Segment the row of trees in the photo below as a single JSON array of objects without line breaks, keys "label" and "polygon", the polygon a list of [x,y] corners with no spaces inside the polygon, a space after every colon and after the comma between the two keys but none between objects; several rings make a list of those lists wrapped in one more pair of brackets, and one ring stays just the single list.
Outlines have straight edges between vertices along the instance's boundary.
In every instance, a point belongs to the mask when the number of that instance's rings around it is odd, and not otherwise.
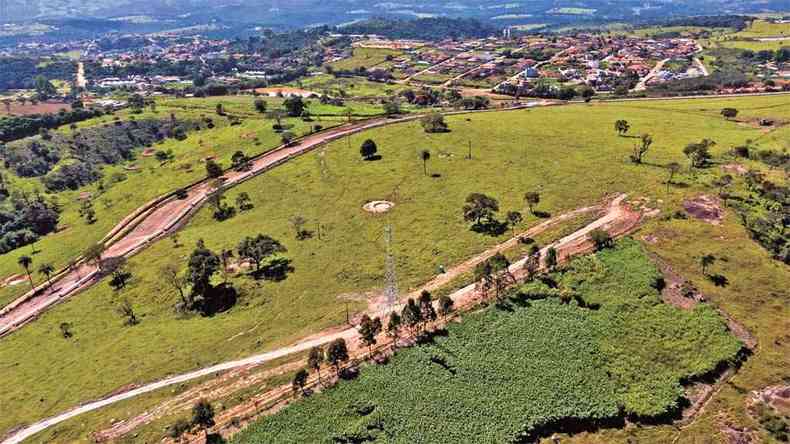
[{"label": "row of trees", "polygon": [[[410,298],[404,306],[400,313],[396,312],[390,313],[386,327],[378,316],[371,318],[368,314],[363,315],[357,327],[360,341],[362,345],[368,348],[369,355],[373,355],[373,347],[378,344],[379,337],[383,332],[391,340],[393,349],[398,346],[398,341],[403,335],[405,330],[408,335],[420,337],[428,332],[428,326],[440,316],[444,318],[453,311],[454,302],[450,297],[442,296],[436,302],[428,291],[423,291],[417,300]],[[297,372],[292,381],[293,391],[305,393],[305,389],[309,376],[308,370],[314,371],[320,383],[322,379],[321,370],[325,364],[334,368],[336,376],[340,376],[343,365],[350,359],[348,346],[344,338],[339,338],[330,343],[326,348],[318,346],[311,349],[307,361],[307,368]]]}]

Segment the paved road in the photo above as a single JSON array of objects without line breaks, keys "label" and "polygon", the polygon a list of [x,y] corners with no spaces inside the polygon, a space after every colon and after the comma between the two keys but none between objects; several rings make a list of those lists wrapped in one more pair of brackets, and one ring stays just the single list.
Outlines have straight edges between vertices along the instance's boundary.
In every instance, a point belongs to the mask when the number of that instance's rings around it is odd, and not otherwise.
[{"label": "paved road", "polygon": [[[35,423],[8,435],[2,444],[17,444],[48,428],[80,415],[169,386],[193,380],[216,373],[250,365],[259,365],[297,353],[306,351],[316,346],[323,345],[340,338],[350,341],[359,336],[355,327],[349,327],[341,331],[323,333],[293,345],[243,359],[219,364],[179,375],[174,376],[96,401],[89,402],[61,414]],[[628,209],[623,203],[626,195],[619,195],[611,201],[605,214],[595,221],[575,233],[571,234],[551,245],[557,250],[560,259],[576,255],[589,248],[589,233],[596,228],[608,230],[615,238],[623,235],[635,228],[640,219],[640,215]],[[449,295],[454,301],[459,302],[475,297],[477,292],[477,284],[471,284]],[[566,220],[571,216],[596,209],[598,207],[588,207],[559,216],[536,227],[547,227],[558,221]],[[510,270],[518,278],[524,275],[524,259],[513,264]],[[384,318],[393,310],[400,310],[402,306],[391,307],[372,314]],[[495,254],[496,248],[479,256]],[[549,247],[543,248],[543,255]]]}]

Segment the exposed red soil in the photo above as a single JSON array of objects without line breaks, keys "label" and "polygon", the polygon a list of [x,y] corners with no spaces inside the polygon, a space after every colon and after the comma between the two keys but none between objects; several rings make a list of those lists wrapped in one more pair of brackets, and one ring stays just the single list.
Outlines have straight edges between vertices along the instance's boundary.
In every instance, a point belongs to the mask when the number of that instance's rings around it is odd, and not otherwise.
[{"label": "exposed red soil", "polygon": [[695,218],[714,225],[719,225],[723,219],[724,213],[720,200],[716,198],[706,195],[698,195],[700,196],[684,201],[683,206],[688,214]]},{"label": "exposed red soil", "polygon": [[39,102],[38,104],[34,105],[27,103],[24,106],[17,102],[13,102],[10,107],[10,112],[7,112],[5,105],[0,104],[0,115],[29,115],[38,114],[57,113],[62,109],[67,111],[71,110],[71,106],[68,104],[60,102]]}]

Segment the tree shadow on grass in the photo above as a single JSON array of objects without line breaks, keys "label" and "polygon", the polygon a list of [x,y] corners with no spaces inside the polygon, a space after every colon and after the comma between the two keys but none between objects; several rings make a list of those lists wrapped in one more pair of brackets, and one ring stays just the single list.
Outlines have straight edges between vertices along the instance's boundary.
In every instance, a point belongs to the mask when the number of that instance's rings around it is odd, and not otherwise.
[{"label": "tree shadow on grass", "polygon": [[295,271],[291,259],[285,258],[276,258],[272,260],[260,270],[258,278],[274,282],[280,282],[286,279],[288,275]]},{"label": "tree shadow on grass", "polygon": [[383,157],[380,155],[376,154],[362,159],[365,161],[370,162],[378,161],[382,159]]},{"label": "tree shadow on grass", "polygon": [[484,234],[495,237],[500,236],[506,232],[508,228],[507,223],[502,222],[495,220],[485,222],[475,223],[471,228],[473,232]]},{"label": "tree shadow on grass", "polygon": [[205,298],[202,300],[200,308],[201,314],[204,316],[210,317],[228,310],[234,306],[238,299],[238,294],[236,289],[229,283],[225,283],[215,287],[211,287],[208,291]]},{"label": "tree shadow on grass", "polygon": [[543,211],[535,210],[532,214],[537,217],[542,219],[546,219],[551,217],[551,213]]},{"label": "tree shadow on grass", "polygon": [[726,287],[730,284],[727,277],[720,274],[716,274],[708,276],[708,279],[718,287]]}]

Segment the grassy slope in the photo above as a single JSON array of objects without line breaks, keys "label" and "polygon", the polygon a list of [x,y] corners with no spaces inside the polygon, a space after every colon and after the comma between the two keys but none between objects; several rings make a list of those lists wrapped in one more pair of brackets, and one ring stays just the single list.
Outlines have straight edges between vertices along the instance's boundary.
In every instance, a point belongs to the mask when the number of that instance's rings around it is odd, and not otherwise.
[{"label": "grassy slope", "polygon": [[[600,310],[583,309],[575,305],[561,305],[556,299],[512,304],[509,310],[488,309],[465,317],[463,323],[450,326],[447,338],[438,338],[437,344],[400,351],[390,364],[365,368],[360,378],[293,405],[276,416],[259,421],[235,440],[241,443],[264,442],[270,443],[331,442],[335,437],[371,434],[379,442],[508,442],[523,430],[561,418],[600,419],[618,416],[622,405],[628,410],[648,408],[659,412],[674,404],[678,379],[713,369],[719,361],[734,356],[740,346],[710,307],[688,312],[658,303],[658,292],[651,286],[659,275],[637,242],[628,240],[614,250],[579,259],[560,279],[564,288],[577,290],[586,300],[601,304]],[[359,415],[355,410],[361,406],[376,407],[370,415]],[[452,373],[430,361],[436,357],[444,359]],[[383,432],[365,429],[370,423],[382,424]],[[533,291],[542,284],[534,283],[525,286]]]},{"label": "grassy slope", "polygon": [[337,70],[352,70],[363,67],[368,69],[375,68],[389,68],[392,64],[386,61],[387,56],[397,57],[403,54],[402,51],[390,49],[378,48],[354,48],[352,57],[335,62],[330,65]]},{"label": "grassy slope", "polygon": [[343,96],[344,94],[349,97],[389,97],[402,91],[409,87],[398,84],[389,84],[370,81],[362,77],[342,78],[336,78],[327,74],[319,74],[292,83],[291,85],[305,88],[320,93],[326,93],[333,96]]},{"label": "grassy slope", "polygon": [[[520,197],[526,189],[542,188],[542,208],[555,213],[597,200],[616,190],[662,199],[666,210],[675,211],[682,196],[701,190],[698,185],[664,190],[665,172],[655,164],[684,160],[679,152],[686,143],[710,136],[718,140],[717,154],[735,144],[761,136],[759,130],[723,120],[717,113],[724,105],[735,105],[745,115],[782,117],[790,112],[784,97],[705,101],[605,104],[450,117],[451,134],[425,135],[416,124],[399,125],[352,137],[349,151],[344,140],[333,144],[323,154],[329,173],[322,180],[319,153],[310,154],[229,192],[229,198],[241,191],[252,193],[257,210],[217,225],[205,210],[180,234],[185,247],[175,250],[170,242],[161,242],[130,261],[135,280],[122,296],[131,299],[143,322],[134,328],[123,328],[114,306],[120,298],[102,284],[43,315],[40,320],[0,343],[0,355],[6,357],[0,371],[0,396],[20,407],[0,420],[0,430],[60,411],[82,400],[98,396],[133,381],[141,382],[233,357],[244,356],[288,342],[344,319],[344,305],[336,295],[374,289],[382,286],[384,257],[383,226],[393,224],[401,290],[429,278],[440,264],[453,264],[500,240],[469,233],[459,214],[464,195],[477,190],[499,197],[505,210],[521,207]],[[157,267],[170,261],[181,264],[199,237],[215,250],[234,246],[242,236],[260,232],[271,234],[285,242],[296,271],[284,283],[259,285],[244,278],[235,278],[245,292],[239,305],[229,312],[209,319],[176,320],[171,308],[177,298],[157,277]],[[649,131],[657,140],[646,165],[639,167],[624,161],[634,140],[615,136],[611,123],[625,116],[636,132]],[[298,213],[327,227],[327,239],[295,242],[287,219]],[[391,214],[380,217],[367,216],[358,209],[367,199],[391,198],[398,204]],[[359,160],[357,147],[367,136],[376,139],[384,160],[368,164]],[[431,148],[430,171],[443,175],[438,179],[424,178],[418,154],[422,148]],[[65,320],[74,324],[75,339],[66,343],[58,337],[58,325]],[[469,139],[474,140],[474,161],[463,160]],[[764,295],[771,287],[759,280],[754,291]],[[680,226],[697,227],[700,223],[685,221]],[[83,436],[79,429],[71,429],[71,437]]]},{"label": "grassy slope", "polygon": [[[79,204],[77,197],[84,191],[96,193],[97,183],[77,190],[58,193],[55,197],[63,208],[60,225],[69,229],[45,237],[35,244],[34,264],[51,263],[60,268],[102,237],[132,211],[157,197],[206,177],[202,159],[213,155],[221,165],[229,166],[232,154],[239,149],[250,155],[264,152],[280,145],[280,136],[271,130],[272,123],[253,111],[252,97],[224,97],[207,99],[169,99],[161,101],[155,114],[149,110],[135,118],[168,119],[172,112],[180,119],[197,119],[202,115],[213,118],[218,127],[191,133],[185,141],[170,139],[160,145],[154,145],[157,150],[173,150],[174,160],[163,166],[155,158],[139,156],[135,161],[104,168],[105,179],[117,171],[126,174],[129,179],[113,186],[97,197],[94,205],[99,222],[89,226],[78,216]],[[33,246],[27,246],[0,256],[0,278],[22,272],[16,262],[20,255],[33,253]],[[315,123],[304,123],[299,119],[287,119],[287,123],[294,125],[291,131],[298,135],[304,134],[312,124],[320,124],[329,127],[339,123],[335,118],[318,117]],[[0,288],[0,306],[5,305],[28,290],[26,283],[17,286]],[[13,179],[14,187],[30,191],[42,188],[38,178],[20,179],[9,173],[3,176]],[[227,113],[244,117],[243,125],[229,126],[215,111],[216,103],[223,103]],[[316,114],[340,116],[346,108],[321,105],[315,100],[310,109]],[[357,114],[372,115],[380,113],[380,107],[364,104],[348,103]],[[106,116],[77,125],[83,127],[110,122],[113,117]],[[123,167],[132,164],[139,166],[139,171],[125,171]],[[270,108],[280,105],[281,99],[268,99]],[[130,114],[123,112],[118,116],[126,120]],[[69,133],[71,129],[63,128],[62,132]]]}]

